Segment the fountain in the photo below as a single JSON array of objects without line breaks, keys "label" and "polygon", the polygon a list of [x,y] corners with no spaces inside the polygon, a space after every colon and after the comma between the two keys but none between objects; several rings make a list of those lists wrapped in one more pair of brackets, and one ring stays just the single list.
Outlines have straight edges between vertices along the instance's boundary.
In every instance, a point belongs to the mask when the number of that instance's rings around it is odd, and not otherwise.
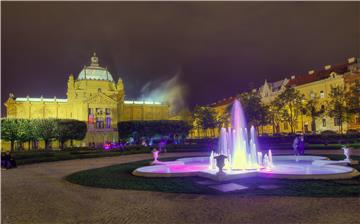
[{"label": "fountain", "polygon": [[346,147],[348,146],[343,146],[342,149],[343,149],[345,158],[344,161],[348,163],[349,164],[355,165],[360,163],[359,162],[351,159],[350,157],[351,155],[351,148]]},{"label": "fountain", "polygon": [[[248,132],[246,127],[246,123],[240,102],[236,99],[232,108],[232,120],[231,118],[232,127],[227,129],[222,127],[220,131],[220,136],[218,142],[218,150],[217,154],[226,156],[227,158],[225,161],[225,169],[230,170],[244,170],[259,169],[259,163],[257,153],[256,139],[255,128],[252,126],[250,129],[250,137],[248,136]],[[212,152],[210,158],[210,164],[214,164],[214,152]],[[214,168],[211,165],[210,168]]]},{"label": "fountain", "polygon": [[342,179],[351,178],[360,174],[357,170],[347,166],[350,161],[350,149],[343,149],[346,159],[342,161],[332,161],[320,156],[295,156],[291,155],[273,156],[270,149],[266,152],[261,152],[258,148],[256,132],[254,127],[250,127],[250,134],[249,134],[241,106],[239,101],[235,100],[232,108],[231,127],[225,128],[221,128],[218,143],[218,147],[216,151],[211,151],[210,156],[206,157],[201,157],[183,158],[172,161],[162,162],[157,160],[157,155],[154,154],[154,161],[151,166],[140,167],[133,171],[133,175],[147,177],[169,177],[192,176],[199,176],[212,179],[218,181],[224,181],[252,176],[268,178],[305,179]]}]

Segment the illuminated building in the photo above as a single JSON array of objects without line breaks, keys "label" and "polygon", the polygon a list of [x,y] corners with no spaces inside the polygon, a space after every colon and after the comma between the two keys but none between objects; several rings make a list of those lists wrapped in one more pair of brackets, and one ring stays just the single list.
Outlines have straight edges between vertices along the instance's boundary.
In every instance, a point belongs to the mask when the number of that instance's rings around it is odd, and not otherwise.
[{"label": "illuminated building", "polygon": [[[331,87],[340,86],[349,89],[356,79],[360,81],[360,59],[353,58],[349,58],[346,63],[337,65],[327,65],[322,69],[317,71],[313,70],[309,71],[307,74],[299,75],[294,75],[288,78],[274,82],[265,81],[261,87],[251,90],[261,95],[261,101],[266,105],[270,105],[275,98],[288,87],[292,87],[294,88],[304,95],[304,106],[307,101],[314,98],[318,98],[318,110],[322,108],[326,111],[326,104],[329,100],[329,94],[331,90]],[[328,116],[325,113],[315,119],[316,129],[317,134],[327,130],[338,132],[339,130],[339,122],[335,119]],[[312,131],[311,122],[312,118],[304,114],[300,114],[295,125],[295,132],[300,133],[309,133]],[[268,125],[260,127],[260,134],[286,133],[290,133],[291,131],[290,125],[284,122],[281,122],[275,127]],[[217,112],[217,116],[221,116],[229,106],[234,101],[235,97],[230,97],[216,102],[210,105]],[[360,131],[360,117],[354,115],[349,121],[343,123],[343,131],[352,130],[356,130]],[[209,133],[215,133],[218,137],[218,130],[211,130],[205,131],[193,129],[191,132],[193,138],[201,138],[209,136]]]},{"label": "illuminated building", "polygon": [[125,100],[125,90],[121,78],[115,83],[113,77],[107,69],[99,65],[98,58],[94,52],[89,66],[84,66],[76,80],[72,74],[69,76],[67,84],[67,99],[53,98],[49,98],[15,97],[12,93],[5,103],[8,118],[18,118],[33,119],[50,118],[75,119],[87,122],[88,126],[88,131],[85,140],[76,144],[84,146],[93,142],[97,144],[116,141],[118,140],[117,124],[119,121],[140,120],[165,120],[169,119],[169,106],[167,103],[148,101],[141,101]]}]

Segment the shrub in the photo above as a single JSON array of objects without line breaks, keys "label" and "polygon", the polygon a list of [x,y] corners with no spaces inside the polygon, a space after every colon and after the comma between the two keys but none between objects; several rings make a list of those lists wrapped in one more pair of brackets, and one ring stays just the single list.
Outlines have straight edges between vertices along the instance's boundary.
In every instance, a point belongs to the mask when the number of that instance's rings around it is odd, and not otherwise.
[{"label": "shrub", "polygon": [[335,131],[329,130],[324,130],[326,131],[322,131],[320,134],[323,136],[334,136],[338,135]]},{"label": "shrub", "polygon": [[156,121],[129,121],[119,122],[118,125],[119,138],[126,138],[133,137],[137,139],[143,137],[152,137],[156,135],[166,136],[170,137],[176,135],[182,136],[184,139],[188,134],[192,126],[185,121],[169,120],[158,120]]}]

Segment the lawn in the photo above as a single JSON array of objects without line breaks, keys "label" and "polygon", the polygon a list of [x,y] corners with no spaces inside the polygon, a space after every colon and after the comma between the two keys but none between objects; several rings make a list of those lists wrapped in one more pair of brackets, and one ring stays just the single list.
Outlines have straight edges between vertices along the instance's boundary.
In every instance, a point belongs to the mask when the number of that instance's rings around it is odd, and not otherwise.
[{"label": "lawn", "polygon": [[15,158],[18,165],[22,165],[36,163],[45,162],[49,162],[65,160],[78,159],[105,157],[125,155],[131,154],[144,153],[150,153],[150,148],[140,147],[125,151],[115,151],[93,150],[75,150],[53,151],[33,151],[13,152],[12,154]]},{"label": "lawn", "polygon": [[[144,160],[130,163],[83,171],[72,174],[66,177],[66,180],[73,183],[93,187],[119,189],[126,189],[146,191],[154,191],[176,193],[209,194],[224,194],[200,184],[196,183],[199,181],[208,180],[198,177],[164,178],[149,178],[132,176],[131,172],[135,169],[149,164],[150,160]],[[230,182],[240,184],[248,187],[248,189],[230,193],[228,194],[238,194],[246,196],[264,195],[279,196],[300,196],[323,197],[333,197],[360,196],[360,177],[355,178],[348,180],[299,180],[271,179],[256,177],[251,177]],[[264,189],[258,188],[262,185],[276,186],[276,189]],[[331,155],[330,159],[343,159],[343,156]],[[353,159],[360,160],[360,156],[353,156]],[[358,165],[353,167],[360,170],[360,166]],[[177,158],[169,158],[166,160],[173,160]]]},{"label": "lawn", "polygon": [[[78,159],[95,158],[117,156],[133,154],[146,153],[150,153],[154,147],[147,147],[136,145],[133,146],[127,146],[124,151],[116,150],[112,150],[106,151],[101,149],[76,148],[61,150],[51,150],[46,151],[42,150],[20,151],[16,151],[12,152],[12,156],[14,156],[18,165],[22,165],[36,163],[45,162],[49,162],[65,160]],[[209,149],[201,145],[167,145],[167,152],[205,152]]]}]

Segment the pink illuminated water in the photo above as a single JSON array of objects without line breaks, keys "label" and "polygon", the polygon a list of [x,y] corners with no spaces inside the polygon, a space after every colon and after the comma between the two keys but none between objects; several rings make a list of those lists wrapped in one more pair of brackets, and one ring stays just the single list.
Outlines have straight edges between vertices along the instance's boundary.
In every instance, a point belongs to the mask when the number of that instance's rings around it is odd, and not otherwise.
[{"label": "pink illuminated water", "polygon": [[160,165],[143,167],[139,169],[142,172],[161,173],[187,173],[203,171],[208,169],[208,164],[170,164],[166,165]]}]

